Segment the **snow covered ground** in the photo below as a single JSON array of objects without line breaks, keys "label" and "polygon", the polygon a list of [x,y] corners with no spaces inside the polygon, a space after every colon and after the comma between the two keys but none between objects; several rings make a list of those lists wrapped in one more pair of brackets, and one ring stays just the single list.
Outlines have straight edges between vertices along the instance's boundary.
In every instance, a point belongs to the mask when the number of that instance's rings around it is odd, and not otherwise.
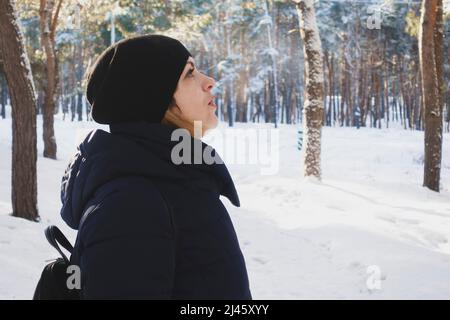
[{"label": "snow covered ground", "polygon": [[[297,126],[282,125],[272,141],[273,148],[263,160],[269,161],[275,174],[261,174],[262,164],[241,164],[229,157],[229,148],[210,137],[230,132],[225,123],[221,123],[219,128],[204,140],[214,146],[225,161],[234,179],[242,207],[236,208],[225,198],[221,198],[231,214],[247,264],[253,299],[450,299],[450,133],[444,135],[441,193],[432,192],[422,187],[423,167],[423,132],[409,131],[397,128],[384,129],[324,128],[322,144],[322,182],[304,179],[301,159],[302,153],[297,150]],[[42,121],[38,119],[38,197],[41,222],[35,223],[11,217],[10,189],[11,169],[11,119],[0,120],[0,299],[30,299],[45,262],[57,256],[56,251],[46,242],[43,231],[48,224],[58,225],[73,243],[76,232],[66,226],[60,217],[60,181],[69,160],[75,151],[77,143],[90,128],[107,128],[94,123],[62,121],[57,117],[55,124],[58,153],[58,161],[42,158]],[[235,128],[260,133],[268,132],[274,126],[265,124],[249,125],[238,123]]]}]

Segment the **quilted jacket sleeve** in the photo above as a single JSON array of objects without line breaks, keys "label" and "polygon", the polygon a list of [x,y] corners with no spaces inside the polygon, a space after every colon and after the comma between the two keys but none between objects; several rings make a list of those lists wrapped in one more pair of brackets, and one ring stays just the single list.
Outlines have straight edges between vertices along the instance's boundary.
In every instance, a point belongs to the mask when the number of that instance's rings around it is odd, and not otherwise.
[{"label": "quilted jacket sleeve", "polygon": [[82,247],[80,261],[83,299],[170,299],[174,278],[175,242],[172,220],[164,200],[158,190],[150,183],[132,183],[114,187],[110,194],[102,201],[96,210],[85,222],[81,230],[81,239]]}]

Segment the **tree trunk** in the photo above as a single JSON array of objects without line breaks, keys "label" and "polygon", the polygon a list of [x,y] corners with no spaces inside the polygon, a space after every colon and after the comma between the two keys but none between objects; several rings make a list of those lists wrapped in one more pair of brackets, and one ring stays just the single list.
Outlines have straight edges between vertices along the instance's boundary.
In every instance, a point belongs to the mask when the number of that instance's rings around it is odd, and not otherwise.
[{"label": "tree trunk", "polygon": [[[270,94],[269,107],[271,111],[270,114],[270,119],[273,119],[274,127],[277,128],[278,118],[278,111],[279,107],[278,100],[279,99],[278,94],[278,88],[277,63],[276,59],[272,53],[274,49],[272,38],[273,38],[272,33],[272,29],[273,23],[267,25],[267,43],[270,50],[271,61],[272,67],[272,77],[269,88],[270,90]],[[266,0],[262,0],[263,4],[265,15],[270,16],[269,11]]]},{"label": "tree trunk", "polygon": [[367,65],[364,60],[364,55],[361,55],[360,60],[360,67],[359,88],[359,92],[360,98],[359,102],[360,112],[360,125],[364,127],[366,123],[365,121],[366,119],[368,109],[366,107],[366,102],[368,99],[367,94],[368,96],[367,83]]},{"label": "tree trunk", "polygon": [[240,34],[240,57],[244,60],[243,63],[244,67],[239,70],[239,75],[237,81],[237,95],[236,99],[237,101],[236,105],[237,109],[237,121],[242,122],[247,122],[247,117],[246,119],[247,111],[248,98],[246,93],[247,89],[248,77],[248,64],[246,60],[245,62],[246,56],[246,51],[245,49],[246,45],[244,29],[242,27]]},{"label": "tree trunk", "polygon": [[[341,83],[340,90],[340,99],[339,124],[341,127],[344,126],[345,116],[345,111],[347,91],[347,73],[348,75],[347,61],[345,57],[345,50],[344,46],[342,46],[341,53],[341,71],[340,69],[341,78],[340,85]],[[345,40],[345,35],[344,38]]]},{"label": "tree trunk", "polygon": [[[445,101],[444,105],[446,105],[447,113],[446,119],[447,125],[447,132],[450,132],[450,91],[448,87],[446,89],[444,85],[444,88],[447,90],[444,90],[444,101]],[[450,67],[450,46],[448,46],[447,53],[447,65],[449,65]],[[447,74],[447,81],[450,81],[449,78],[450,75]]]},{"label": "tree trunk", "polygon": [[443,60],[443,26],[442,22],[443,18],[442,0],[423,0],[422,4],[419,34],[419,54],[422,79],[422,96],[424,108],[425,127],[424,166],[424,177],[423,186],[435,191],[439,191],[442,141],[442,110]]},{"label": "tree trunk", "polygon": [[299,18],[301,35],[304,44],[305,70],[306,75],[305,80],[306,98],[303,109],[304,118],[305,146],[305,176],[313,176],[321,180],[321,163],[320,159],[321,153],[321,134],[323,114],[323,99],[324,91],[323,84],[324,80],[322,63],[323,57],[320,38],[315,16],[314,4],[314,0],[306,0],[302,1],[296,0],[295,2]]},{"label": "tree trunk", "polygon": [[0,5],[0,47],[0,52],[4,65],[5,73],[11,99],[12,111],[12,198],[13,216],[24,218],[35,221],[39,220],[37,204],[37,181],[36,164],[37,160],[36,111],[35,90],[29,61],[26,53],[22,35],[18,25],[18,20],[13,1],[1,0]]},{"label": "tree trunk", "polygon": [[75,45],[75,55],[74,59],[75,61],[76,83],[76,90],[78,98],[77,99],[77,105],[78,121],[83,121],[83,93],[81,84],[84,70],[83,67],[83,49],[82,42],[81,38],[79,34],[77,34],[77,39]]},{"label": "tree trunk", "polygon": [[60,84],[60,99],[62,107],[63,119],[64,122],[65,120],[65,118],[68,111],[67,102],[67,89],[66,91],[67,84],[66,84],[64,76],[65,70],[64,70],[67,65],[67,62],[63,67],[59,69],[60,75],[59,74]]},{"label": "tree trunk", "polygon": [[7,85],[6,80],[4,76],[4,70],[0,75],[0,101],[1,109],[0,113],[2,118],[5,119],[6,117],[6,106],[8,93],[7,89]]},{"label": "tree trunk", "polygon": [[[233,127],[235,120],[235,99],[234,82],[232,79],[228,79],[227,84],[227,95],[226,106],[229,125],[231,127]],[[233,55],[231,43],[232,31],[233,31],[232,26],[224,25],[224,33],[226,41],[225,40],[226,46],[226,52],[228,57]],[[229,14],[227,11],[227,18]]]},{"label": "tree trunk", "polygon": [[330,62],[330,58],[328,53],[326,50],[324,53],[324,59],[327,67],[328,83],[327,90],[324,91],[328,92],[328,97],[327,104],[328,106],[326,112],[325,110],[326,115],[325,117],[326,121],[325,122],[327,126],[331,126],[331,120],[332,104],[331,106],[332,99],[331,101],[332,95],[332,79],[333,75],[332,66]]},{"label": "tree trunk", "polygon": [[55,47],[55,33],[58,16],[62,0],[59,0],[54,14],[55,0],[40,0],[40,12],[41,44],[44,50],[46,57],[46,79],[45,94],[43,112],[43,129],[44,151],[44,157],[56,159],[57,149],[56,141],[54,133],[55,96],[57,87],[57,67]]}]

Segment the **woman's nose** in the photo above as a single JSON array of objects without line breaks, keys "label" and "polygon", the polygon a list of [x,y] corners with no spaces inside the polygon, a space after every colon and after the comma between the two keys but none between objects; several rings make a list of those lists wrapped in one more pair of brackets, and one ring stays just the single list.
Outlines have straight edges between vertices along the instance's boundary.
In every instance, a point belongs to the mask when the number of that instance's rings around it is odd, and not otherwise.
[{"label": "woman's nose", "polygon": [[216,82],[212,77],[206,76],[206,78],[207,78],[205,82],[206,82],[206,90],[210,90],[215,86]]}]

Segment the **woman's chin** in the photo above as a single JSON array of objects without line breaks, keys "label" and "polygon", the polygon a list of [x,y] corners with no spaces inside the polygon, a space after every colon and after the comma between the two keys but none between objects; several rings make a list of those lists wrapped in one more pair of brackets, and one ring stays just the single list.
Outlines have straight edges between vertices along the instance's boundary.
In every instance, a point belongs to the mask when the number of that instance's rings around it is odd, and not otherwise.
[{"label": "woman's chin", "polygon": [[207,127],[209,128],[207,129],[215,129],[218,125],[219,120],[218,119],[216,115],[214,113],[212,120],[211,121],[211,125]]},{"label": "woman's chin", "polygon": [[204,135],[208,133],[214,129],[217,128],[218,124],[218,119],[214,114],[214,118],[210,118],[208,122],[205,125],[203,129]]}]

